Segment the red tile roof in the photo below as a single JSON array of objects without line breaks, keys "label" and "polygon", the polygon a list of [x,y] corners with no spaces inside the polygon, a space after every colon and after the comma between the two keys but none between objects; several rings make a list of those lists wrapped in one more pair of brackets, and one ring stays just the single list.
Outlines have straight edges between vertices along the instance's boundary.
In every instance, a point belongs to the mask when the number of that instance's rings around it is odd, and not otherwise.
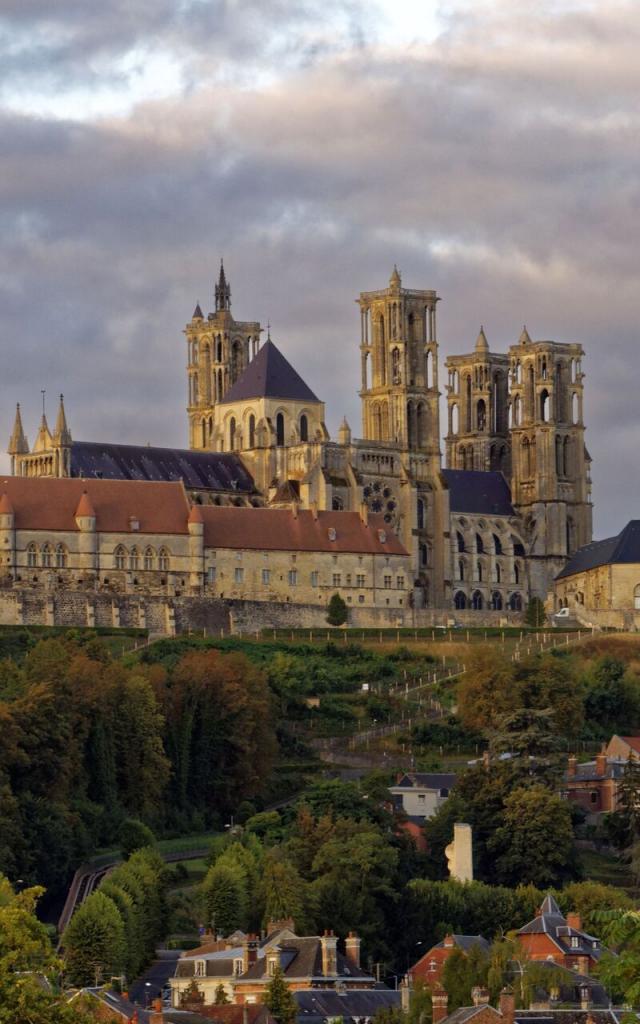
[{"label": "red tile roof", "polygon": [[205,546],[217,548],[295,551],[317,551],[341,553],[384,554],[407,555],[406,550],[393,530],[385,524],[383,516],[370,515],[368,525],[363,523],[358,513],[343,511],[319,511],[316,518],[311,510],[299,511],[296,517],[289,509],[275,509],[202,506]]},{"label": "red tile roof", "polygon": [[95,510],[91,501],[86,491],[84,491],[77,506],[75,514],[75,518],[84,517],[95,517]]},{"label": "red tile roof", "polygon": [[[21,530],[62,531],[74,531],[78,529],[75,518],[81,502],[85,508],[87,502],[93,507],[98,531],[120,533],[149,533],[186,534],[189,511],[189,504],[182,483],[64,478],[35,478],[9,477],[0,479],[0,494],[4,493],[15,510],[15,528]],[[132,529],[132,520],[138,520],[138,531]]]},{"label": "red tile roof", "polygon": [[622,736],[621,739],[633,750],[638,753],[640,753],[640,736]]},{"label": "red tile roof", "polygon": [[0,497],[0,514],[13,514],[14,510],[12,505],[5,491]]}]

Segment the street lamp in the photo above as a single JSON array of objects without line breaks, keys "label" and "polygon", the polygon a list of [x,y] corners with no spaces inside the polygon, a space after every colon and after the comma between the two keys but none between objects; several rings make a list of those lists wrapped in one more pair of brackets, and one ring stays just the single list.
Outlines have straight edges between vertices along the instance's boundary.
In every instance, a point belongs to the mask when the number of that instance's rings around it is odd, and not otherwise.
[{"label": "street lamp", "polygon": [[150,1001],[150,994],[151,982],[147,981],[145,984],[145,1007],[148,1008]]}]

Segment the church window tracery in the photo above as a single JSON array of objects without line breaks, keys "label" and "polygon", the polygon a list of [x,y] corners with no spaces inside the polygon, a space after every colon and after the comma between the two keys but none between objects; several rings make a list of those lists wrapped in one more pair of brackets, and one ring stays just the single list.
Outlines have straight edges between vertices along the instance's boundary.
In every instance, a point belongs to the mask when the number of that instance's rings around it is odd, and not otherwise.
[{"label": "church window tracery", "polygon": [[121,545],[115,549],[114,556],[114,566],[116,570],[124,570],[126,566],[126,549]]}]

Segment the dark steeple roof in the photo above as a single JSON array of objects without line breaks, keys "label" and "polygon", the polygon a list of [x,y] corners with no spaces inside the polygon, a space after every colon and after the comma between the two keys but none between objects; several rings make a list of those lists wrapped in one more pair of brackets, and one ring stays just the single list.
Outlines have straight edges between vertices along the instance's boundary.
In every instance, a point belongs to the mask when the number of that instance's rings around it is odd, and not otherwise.
[{"label": "dark steeple roof", "polygon": [[295,370],[270,339],[265,343],[240,377],[225,395],[223,404],[264,397],[298,401],[319,402],[317,398]]},{"label": "dark steeple roof", "polygon": [[640,520],[631,520],[617,536],[585,545],[576,552],[556,578],[560,578],[587,571],[602,565],[627,563],[626,564],[640,563]]},{"label": "dark steeple roof", "polygon": [[231,296],[230,285],[227,283],[224,270],[223,261],[221,260],[219,279],[218,283],[215,287],[215,305],[216,311],[230,310],[231,306]]},{"label": "dark steeple roof", "polygon": [[199,302],[198,302],[195,307],[192,319],[203,319],[203,314]]}]

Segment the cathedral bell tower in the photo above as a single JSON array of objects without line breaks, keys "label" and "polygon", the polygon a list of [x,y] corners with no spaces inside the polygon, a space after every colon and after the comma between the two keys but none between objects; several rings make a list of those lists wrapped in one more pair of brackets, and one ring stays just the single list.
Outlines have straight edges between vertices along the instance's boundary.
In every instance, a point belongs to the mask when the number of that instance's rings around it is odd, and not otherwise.
[{"label": "cathedral bell tower", "polygon": [[259,322],[240,322],[233,319],[231,312],[231,290],[221,261],[219,277],[214,290],[215,310],[205,318],[199,303],[184,331],[188,347],[188,396],[189,442],[191,449],[210,450],[216,449],[215,426],[215,409],[258,352],[261,328]]},{"label": "cathedral bell tower", "polygon": [[448,374],[447,394],[448,416],[448,430],[446,438],[446,459],[448,468],[459,470],[502,471],[508,479],[510,467],[510,443],[508,427],[508,380],[509,356],[490,352],[484,330],[481,326],[473,354],[448,357],[445,363]]},{"label": "cathedral bell tower", "polygon": [[437,366],[436,313],[437,294],[433,291],[403,289],[399,272],[395,266],[387,289],[361,293],[358,301],[361,312],[361,342],[362,386],[361,391],[364,440],[398,445],[407,451],[420,453],[432,459],[434,472],[439,469],[440,461]]}]

